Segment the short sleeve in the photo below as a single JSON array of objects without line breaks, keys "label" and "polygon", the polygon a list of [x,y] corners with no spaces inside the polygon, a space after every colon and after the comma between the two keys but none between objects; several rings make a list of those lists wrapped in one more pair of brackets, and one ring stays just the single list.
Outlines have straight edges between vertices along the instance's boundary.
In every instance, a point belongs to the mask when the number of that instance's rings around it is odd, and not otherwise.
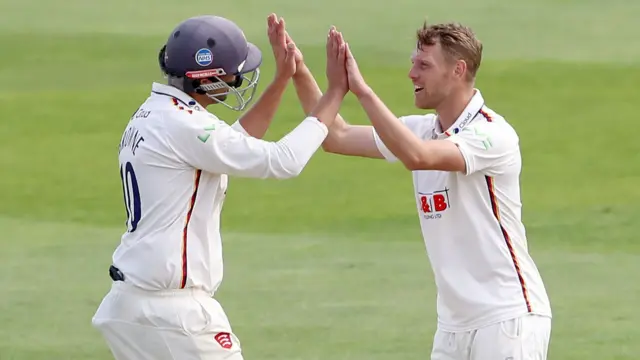
[{"label": "short sleeve", "polygon": [[[398,120],[401,122],[419,138],[424,139],[429,130],[433,129],[434,121],[433,114],[428,114],[426,115],[412,115],[399,117]],[[385,159],[390,162],[396,162],[398,159],[387,147],[377,133],[374,127],[372,127],[373,134],[376,146]]]},{"label": "short sleeve", "polygon": [[507,171],[511,165],[517,164],[519,159],[519,140],[515,131],[505,122],[500,123],[494,122],[479,122],[470,125],[464,128],[458,133],[446,139],[456,144],[464,158],[466,165],[465,175],[469,175],[478,172],[491,176],[499,175]]}]

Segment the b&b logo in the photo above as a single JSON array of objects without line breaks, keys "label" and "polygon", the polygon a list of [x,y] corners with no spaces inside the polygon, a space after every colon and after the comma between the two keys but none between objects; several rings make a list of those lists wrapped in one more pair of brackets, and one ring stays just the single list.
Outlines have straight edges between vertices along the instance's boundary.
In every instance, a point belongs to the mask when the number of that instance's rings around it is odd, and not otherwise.
[{"label": "b&b logo", "polygon": [[211,51],[210,50],[206,48],[201,48],[203,49],[198,50],[195,55],[195,59],[198,65],[203,66],[207,66],[211,64],[213,60],[213,56]]},{"label": "b&b logo", "polygon": [[442,217],[441,213],[445,211],[450,207],[448,193],[449,189],[445,188],[444,190],[435,191],[431,193],[424,193],[420,192],[418,193],[419,199],[419,205],[422,215],[426,219],[437,219]]}]

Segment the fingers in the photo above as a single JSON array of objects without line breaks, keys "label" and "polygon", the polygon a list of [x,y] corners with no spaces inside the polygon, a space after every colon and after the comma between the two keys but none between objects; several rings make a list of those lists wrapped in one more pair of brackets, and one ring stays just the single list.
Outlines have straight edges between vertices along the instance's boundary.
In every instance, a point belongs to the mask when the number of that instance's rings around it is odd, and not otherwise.
[{"label": "fingers", "polygon": [[342,37],[342,36],[341,32],[338,36],[339,36],[339,43],[338,56],[338,60],[342,63],[344,63],[346,59],[346,45]]},{"label": "fingers", "polygon": [[327,55],[332,58],[337,59],[339,56],[339,52],[341,44],[341,33],[336,30],[335,26],[332,26],[329,32],[328,45],[329,54]]},{"label": "fingers", "polygon": [[272,13],[268,16],[267,23],[269,28],[271,29],[274,24],[276,23],[277,19],[276,14]]},{"label": "fingers", "polygon": [[268,35],[271,37],[275,30],[275,24],[277,23],[277,19],[276,14],[273,13],[269,15],[267,19],[268,31]]},{"label": "fingers", "polygon": [[344,39],[343,38],[342,33],[336,30],[333,35],[334,47],[334,55],[336,59],[344,61],[345,57]]},{"label": "fingers", "polygon": [[338,62],[345,63],[347,56],[347,48],[342,33],[336,30],[335,26],[331,26],[327,36],[327,58],[332,59],[338,60]]},{"label": "fingers", "polygon": [[292,43],[296,44],[295,43],[290,36],[286,30],[285,29],[285,34],[286,42],[287,44]]},{"label": "fingers", "polygon": [[284,35],[285,27],[285,23],[283,18],[281,16],[278,20],[277,18],[275,25],[277,33],[280,34]]},{"label": "fingers", "polygon": [[346,59],[353,60],[354,60],[353,54],[351,53],[350,48],[348,43],[345,43],[345,51]]},{"label": "fingers", "polygon": [[333,31],[332,29],[331,38],[331,57],[335,58],[336,57],[337,57],[338,48],[337,37],[337,32],[334,27]]},{"label": "fingers", "polygon": [[288,43],[286,46],[286,52],[285,59],[286,63],[295,63],[296,49],[296,47],[294,43]]},{"label": "fingers", "polygon": [[286,39],[287,35],[285,30],[286,26],[284,19],[280,17],[273,13],[268,16],[267,22],[268,24],[268,33],[270,40],[275,40],[278,45],[285,47],[287,42]]}]

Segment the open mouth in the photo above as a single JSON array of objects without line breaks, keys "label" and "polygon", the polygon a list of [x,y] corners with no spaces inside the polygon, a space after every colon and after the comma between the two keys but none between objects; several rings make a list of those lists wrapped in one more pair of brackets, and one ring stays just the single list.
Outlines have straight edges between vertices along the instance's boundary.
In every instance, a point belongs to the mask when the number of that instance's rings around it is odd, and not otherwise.
[{"label": "open mouth", "polygon": [[414,93],[418,93],[424,89],[425,88],[421,87],[415,86],[414,89]]}]

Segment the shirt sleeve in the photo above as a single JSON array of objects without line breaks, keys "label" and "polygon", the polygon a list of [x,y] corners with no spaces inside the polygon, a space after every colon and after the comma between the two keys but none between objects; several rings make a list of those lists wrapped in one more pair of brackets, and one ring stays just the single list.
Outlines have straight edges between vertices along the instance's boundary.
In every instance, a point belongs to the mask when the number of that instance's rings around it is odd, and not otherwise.
[{"label": "shirt sleeve", "polygon": [[[433,122],[429,115],[411,115],[407,116],[402,116],[397,119],[406,126],[417,136],[423,138],[427,128],[431,126]],[[374,127],[372,127],[372,131],[377,148],[387,161],[392,162],[398,161],[397,157],[390,151],[379,136]]]},{"label": "shirt sleeve", "polygon": [[245,135],[246,136],[251,136],[241,124],[239,120],[238,120],[232,124],[231,127],[233,129]]},{"label": "shirt sleeve", "polygon": [[209,172],[234,176],[254,178],[274,178],[283,179],[298,176],[302,170],[327,136],[328,130],[326,126],[315,118],[309,117],[303,120],[299,125],[277,142],[266,141],[249,136],[238,123],[231,126],[215,117],[208,114],[203,114],[189,118],[172,119],[173,124],[170,133],[170,142],[173,149],[182,160],[191,166]]},{"label": "shirt sleeve", "polygon": [[465,174],[468,175],[479,172],[489,176],[499,175],[507,172],[510,167],[519,161],[519,138],[513,129],[507,123],[480,122],[463,128],[460,132],[446,139],[456,144],[465,160],[466,165]]}]

